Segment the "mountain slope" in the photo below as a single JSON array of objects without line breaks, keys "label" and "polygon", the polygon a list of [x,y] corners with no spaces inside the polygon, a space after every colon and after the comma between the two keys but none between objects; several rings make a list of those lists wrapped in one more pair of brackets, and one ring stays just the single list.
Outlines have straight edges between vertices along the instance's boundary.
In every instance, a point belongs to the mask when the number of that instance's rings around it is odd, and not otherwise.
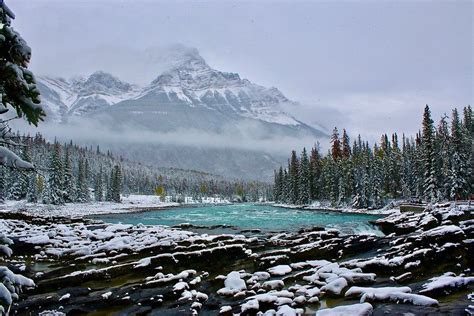
[{"label": "mountain slope", "polygon": [[112,105],[127,99],[132,98],[139,93],[138,87],[126,83],[111,75],[102,71],[97,71],[90,75],[87,79],[79,78],[68,80],[61,78],[46,77],[40,76],[38,79],[38,84],[46,111],[48,120],[53,121],[67,121],[68,117],[76,115],[81,115],[96,109]]},{"label": "mountain slope", "polygon": [[312,144],[316,139],[327,136],[324,132],[300,121],[281,110],[283,105],[295,102],[288,100],[277,88],[265,88],[240,77],[237,73],[221,72],[210,67],[194,48],[176,46],[170,56],[174,56],[169,67],[147,86],[141,88],[124,82],[104,72],[96,72],[86,79],[69,80],[40,77],[39,84],[45,106],[51,119],[73,125],[84,125],[91,122],[100,127],[102,136],[106,128],[117,140],[108,142],[107,137],[98,137],[98,141],[125,156],[162,166],[187,168],[240,177],[269,179],[273,169],[280,164],[291,147],[300,145],[297,141],[308,139]]}]

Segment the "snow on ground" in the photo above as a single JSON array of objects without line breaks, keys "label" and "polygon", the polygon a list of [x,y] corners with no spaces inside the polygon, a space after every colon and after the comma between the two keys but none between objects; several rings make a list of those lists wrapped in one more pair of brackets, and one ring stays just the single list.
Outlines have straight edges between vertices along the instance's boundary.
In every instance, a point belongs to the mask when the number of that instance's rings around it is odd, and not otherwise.
[{"label": "snow on ground", "polygon": [[[196,235],[193,233],[161,226],[129,225],[118,224],[108,225],[98,225],[90,226],[83,223],[65,224],[33,225],[20,220],[6,220],[0,219],[0,230],[12,238],[17,238],[23,242],[36,245],[41,245],[43,252],[36,258],[52,256],[59,257],[68,255],[88,257],[89,259],[98,258],[102,258],[108,261],[107,255],[114,252],[127,251],[138,251],[159,246],[168,246],[183,240],[189,239]],[[139,264],[145,265],[144,261]]]},{"label": "snow on ground", "polygon": [[63,205],[54,205],[29,203],[24,200],[19,201],[7,200],[4,205],[0,204],[0,212],[22,212],[36,216],[54,216],[77,217],[115,213],[123,213],[138,212],[152,208],[156,209],[180,206],[180,203],[170,202],[161,202],[159,196],[145,195],[131,195],[122,197],[122,203],[107,202],[73,203],[67,203]]},{"label": "snow on ground", "polygon": [[326,211],[348,213],[362,214],[379,215],[387,215],[401,212],[394,204],[389,204],[385,207],[380,209],[356,209],[352,207],[348,206],[344,207],[333,207],[330,202],[316,201],[309,205],[298,205],[282,203],[269,203],[274,206],[291,209],[321,210]]},{"label": "snow on ground", "polygon": [[[31,244],[32,260],[39,262],[65,262],[72,266],[78,264],[77,269],[68,269],[61,278],[49,270],[43,272],[63,284],[74,282],[79,286],[84,281],[112,283],[125,272],[135,275],[127,283],[127,290],[103,287],[97,293],[80,296],[69,289],[56,296],[65,305],[81,302],[95,294],[111,305],[122,299],[133,304],[150,304],[147,289],[158,288],[166,295],[154,298],[190,306],[190,312],[206,308],[205,300],[210,299],[223,305],[218,308],[225,313],[261,313],[265,315],[301,315],[320,301],[320,307],[332,306],[332,301],[343,306],[318,310],[316,315],[369,315],[375,309],[380,313],[386,305],[403,304],[405,309],[412,304],[413,311],[436,310],[439,301],[431,297],[437,290],[445,291],[470,286],[474,280],[462,259],[471,244],[463,241],[473,239],[474,223],[468,213],[447,208],[443,211],[438,209],[419,215],[413,226],[414,230],[398,236],[341,236],[336,230],[306,231],[295,233],[272,233],[264,237],[250,237],[226,234],[216,235],[199,234],[162,226],[103,224],[83,220],[54,223],[42,221],[30,221],[11,219],[0,219],[0,232],[17,243]],[[417,223],[429,216],[441,218],[436,226],[417,227]],[[457,273],[434,274],[432,265],[447,265]],[[417,276],[422,289],[409,283],[397,284],[402,277],[407,278]],[[405,216],[401,214],[389,221],[404,223]],[[211,280],[205,280],[210,273],[221,274]],[[47,279],[40,276],[39,286]],[[212,287],[200,285],[211,281]],[[138,200],[128,205],[141,205]],[[43,306],[52,310],[56,305]],[[366,246],[369,252],[359,250]],[[343,305],[351,304],[360,299],[360,304]],[[361,252],[369,255],[358,256]],[[272,256],[275,261],[267,261]]]},{"label": "snow on ground", "polygon": [[16,201],[12,200],[7,200],[4,204],[0,204],[0,212],[21,212],[35,216],[54,216],[77,217],[106,214],[139,212],[154,209],[162,209],[186,205],[209,204],[214,204],[218,205],[225,204],[231,204],[228,200],[210,197],[202,198],[202,202],[198,202],[189,198],[186,199],[187,203],[182,203],[172,202],[170,197],[166,197],[165,201],[162,201],[159,196],[153,195],[130,195],[121,197],[121,203],[107,202],[71,203],[67,203],[63,205],[55,205],[36,203],[29,203],[25,200]]}]

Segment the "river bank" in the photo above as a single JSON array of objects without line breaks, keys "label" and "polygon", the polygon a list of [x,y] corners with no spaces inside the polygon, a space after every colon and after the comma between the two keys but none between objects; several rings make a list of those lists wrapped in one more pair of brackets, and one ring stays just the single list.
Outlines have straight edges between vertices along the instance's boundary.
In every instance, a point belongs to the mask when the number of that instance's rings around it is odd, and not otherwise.
[{"label": "river bank", "polygon": [[322,314],[344,306],[353,315],[412,313],[418,315],[446,313],[460,314],[470,309],[474,279],[472,275],[473,267],[474,224],[473,209],[468,207],[440,207],[417,214],[395,214],[375,221],[388,236],[360,235],[343,235],[337,230],[318,227],[307,228],[294,232],[269,233],[254,235],[250,232],[233,234],[199,234],[176,228],[140,225],[108,224],[90,220],[59,217],[54,220],[40,216],[9,217],[0,212],[0,230],[14,242],[10,247],[14,254],[0,262],[16,273],[25,275],[34,281],[35,286],[24,291],[12,307],[12,311],[20,314],[53,311],[60,313],[95,313],[129,315],[156,313],[163,315],[230,315],[234,314],[254,315],[259,311],[283,315]]}]

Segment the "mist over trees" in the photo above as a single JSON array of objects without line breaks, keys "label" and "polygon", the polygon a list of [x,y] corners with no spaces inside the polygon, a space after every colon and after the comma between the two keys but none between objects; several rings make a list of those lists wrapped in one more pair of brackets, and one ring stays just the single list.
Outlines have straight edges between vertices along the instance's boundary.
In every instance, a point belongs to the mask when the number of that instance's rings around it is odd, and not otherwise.
[{"label": "mist over trees", "polygon": [[400,136],[394,133],[390,137],[386,134],[382,135],[379,143],[371,146],[359,136],[351,143],[347,132],[344,128],[341,137],[338,128],[334,129],[331,138],[331,147],[326,155],[321,154],[319,144],[312,148],[308,159],[306,149],[298,156],[296,151],[292,151],[287,167],[275,171],[274,194],[275,202],[304,205],[316,200],[329,200],[333,206],[351,206],[357,208],[378,208],[384,206],[390,199],[400,199],[433,202],[448,200],[466,199],[474,193],[473,174],[474,156],[473,152],[474,126],[471,106],[464,107],[461,114],[456,108],[452,110],[451,117],[443,116],[435,127],[429,107],[426,105],[423,116],[421,130],[413,137]]},{"label": "mist over trees", "polygon": [[34,137],[15,135],[11,138],[22,145],[21,156],[23,160],[35,165],[37,169],[36,173],[28,174],[0,166],[0,173],[2,180],[0,184],[0,195],[8,199],[17,200],[26,199],[31,202],[41,202],[50,204],[77,203],[84,203],[94,201],[109,201],[120,202],[122,194],[141,194],[167,196],[172,196],[174,201],[183,201],[186,196],[198,199],[202,197],[217,196],[224,198],[251,201],[255,201],[272,195],[272,187],[269,183],[257,182],[247,182],[235,180],[227,180],[222,177],[202,172],[177,169],[151,167],[115,156],[109,152],[102,152],[99,147],[81,147],[70,142],[62,145],[58,142],[48,143],[39,132]]}]

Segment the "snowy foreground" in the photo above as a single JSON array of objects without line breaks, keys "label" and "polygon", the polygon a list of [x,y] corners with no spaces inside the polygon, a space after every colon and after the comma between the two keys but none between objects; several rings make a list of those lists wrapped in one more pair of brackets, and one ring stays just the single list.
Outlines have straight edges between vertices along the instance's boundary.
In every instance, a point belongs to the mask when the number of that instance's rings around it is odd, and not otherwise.
[{"label": "snowy foreground", "polygon": [[[205,235],[169,227],[115,224],[111,225],[84,219],[55,218],[54,223],[46,217],[25,215],[15,212],[0,212],[0,231],[9,245],[0,250],[11,256],[0,262],[12,286],[0,288],[0,303],[13,302],[11,309],[12,314],[85,313],[95,311],[105,314],[120,313],[130,315],[153,313],[161,315],[234,315],[347,315],[402,314],[429,315],[443,313],[462,314],[474,312],[474,278],[472,273],[474,258],[474,208],[466,206],[458,207],[445,205],[417,214],[410,213],[394,214],[378,220],[377,224],[388,235],[384,237],[365,235],[343,236],[336,230],[325,230],[317,227],[293,233],[284,232],[254,235],[248,231],[239,235]],[[21,286],[23,290],[18,297],[14,294]]]},{"label": "snowy foreground", "polygon": [[[95,215],[118,213],[123,213],[140,212],[152,209],[161,209],[181,206],[184,204],[173,202],[162,202],[159,197],[154,195],[130,195],[128,196],[122,196],[122,203],[108,202],[72,203],[67,203],[63,205],[55,205],[28,203],[24,200],[21,201],[7,200],[4,205],[0,204],[0,212],[4,211],[9,212],[20,212],[36,216],[49,216],[80,217]],[[229,204],[230,202],[226,200],[215,198],[202,198],[203,204],[213,204],[217,205],[224,204]],[[189,201],[186,205],[196,205],[201,203],[194,201]]]}]

